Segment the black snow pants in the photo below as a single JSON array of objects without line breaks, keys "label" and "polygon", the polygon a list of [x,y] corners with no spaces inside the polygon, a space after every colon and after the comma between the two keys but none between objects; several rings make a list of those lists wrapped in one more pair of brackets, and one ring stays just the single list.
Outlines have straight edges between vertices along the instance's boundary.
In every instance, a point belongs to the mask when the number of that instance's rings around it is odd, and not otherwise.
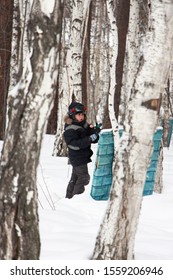
[{"label": "black snow pants", "polygon": [[72,170],[72,174],[69,182],[67,187],[66,194],[66,198],[72,198],[74,195],[83,193],[85,190],[84,186],[88,184],[90,180],[90,176],[88,172],[88,167],[86,163],[85,165],[77,166],[73,166]]}]

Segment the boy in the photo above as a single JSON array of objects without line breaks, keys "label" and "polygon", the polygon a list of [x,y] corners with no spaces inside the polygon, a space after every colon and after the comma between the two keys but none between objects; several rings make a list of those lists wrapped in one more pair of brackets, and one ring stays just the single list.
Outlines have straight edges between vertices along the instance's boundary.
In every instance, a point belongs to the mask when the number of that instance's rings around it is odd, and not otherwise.
[{"label": "boy", "polygon": [[68,184],[66,192],[66,198],[72,198],[74,195],[83,193],[85,189],[84,186],[89,184],[90,178],[88,171],[87,163],[91,162],[91,157],[93,153],[91,149],[91,143],[98,143],[100,128],[94,128],[93,125],[89,125],[86,121],[86,108],[83,104],[76,102],[72,102],[68,108],[68,112],[65,118],[65,125],[64,138],[66,143],[68,147],[68,154],[70,163],[72,166],[72,173],[71,178]]}]

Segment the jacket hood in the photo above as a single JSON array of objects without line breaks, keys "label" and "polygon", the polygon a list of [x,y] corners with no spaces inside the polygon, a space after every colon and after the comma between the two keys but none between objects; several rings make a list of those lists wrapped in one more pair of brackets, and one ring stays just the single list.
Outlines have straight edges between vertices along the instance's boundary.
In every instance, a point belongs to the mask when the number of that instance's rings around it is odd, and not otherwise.
[{"label": "jacket hood", "polygon": [[73,120],[70,118],[68,114],[64,117],[64,120],[65,124],[69,125],[72,124]]},{"label": "jacket hood", "polygon": [[83,121],[81,122],[77,122],[79,121],[74,120],[71,118],[70,117],[68,114],[64,117],[64,121],[66,125],[70,125],[73,124],[81,126],[85,126],[84,127],[88,125],[86,119],[87,119],[85,115],[85,117]]}]

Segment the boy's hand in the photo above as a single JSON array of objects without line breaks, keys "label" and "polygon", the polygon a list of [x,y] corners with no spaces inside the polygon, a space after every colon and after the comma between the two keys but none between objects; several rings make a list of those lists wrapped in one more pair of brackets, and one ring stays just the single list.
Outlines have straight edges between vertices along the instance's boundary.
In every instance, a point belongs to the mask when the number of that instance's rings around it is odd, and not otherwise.
[{"label": "boy's hand", "polygon": [[95,142],[98,137],[99,136],[95,133],[91,135],[90,134],[89,138],[91,142]]}]

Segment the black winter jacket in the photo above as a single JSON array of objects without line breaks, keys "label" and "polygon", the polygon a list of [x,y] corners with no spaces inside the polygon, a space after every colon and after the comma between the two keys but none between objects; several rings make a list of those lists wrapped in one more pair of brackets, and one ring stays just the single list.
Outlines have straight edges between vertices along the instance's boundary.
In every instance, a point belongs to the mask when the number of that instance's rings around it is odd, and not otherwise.
[{"label": "black winter jacket", "polygon": [[[70,164],[72,164],[72,166],[78,166],[86,164],[90,162],[91,162],[91,157],[93,153],[91,149],[91,141],[89,137],[91,134],[95,133],[95,129],[94,128],[90,128],[89,124],[85,121],[81,122],[75,121],[68,117],[65,118],[65,123],[64,138],[66,143],[68,147],[68,153]],[[96,143],[98,142],[98,138],[95,142]]]}]

